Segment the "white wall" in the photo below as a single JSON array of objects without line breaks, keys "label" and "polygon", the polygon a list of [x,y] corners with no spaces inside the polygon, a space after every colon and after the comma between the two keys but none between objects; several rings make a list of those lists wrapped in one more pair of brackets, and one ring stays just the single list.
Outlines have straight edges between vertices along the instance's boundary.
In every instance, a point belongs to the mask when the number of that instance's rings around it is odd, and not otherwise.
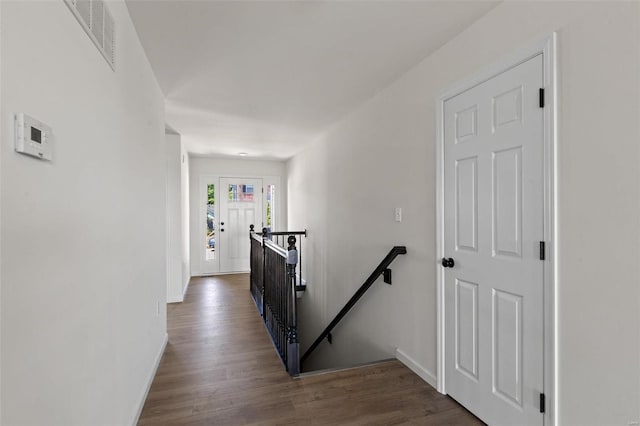
[{"label": "white wall", "polygon": [[[345,119],[288,163],[289,225],[294,228],[308,227],[307,275],[311,284],[302,301],[302,349],[307,346],[394,244],[406,244],[409,253],[392,264],[394,285],[376,284],[333,335],[334,345],[321,344],[315,365],[359,362],[394,356],[394,348],[398,347],[435,377],[436,356],[435,143],[435,98],[453,83],[472,74],[555,30],[559,35],[558,238],[558,343],[559,425],[623,425],[640,420],[639,274],[639,128],[640,23],[637,3],[504,2]],[[394,223],[393,207],[403,207],[403,223]]]},{"label": "white wall", "polygon": [[[117,69],[113,72],[63,1],[23,2],[2,2],[1,31],[1,192],[1,246],[2,424],[11,425],[128,425],[135,419],[166,333],[165,216],[165,158],[163,97],[150,68],[123,1],[107,2],[116,23]],[[13,152],[12,113],[25,112],[51,125],[55,134],[54,159],[49,164]]]},{"label": "white wall", "polygon": [[189,181],[190,191],[189,195],[190,217],[190,250],[191,274],[195,276],[201,275],[201,264],[203,248],[201,244],[203,240],[201,233],[202,229],[200,221],[204,219],[203,210],[204,208],[200,185],[201,176],[232,176],[267,178],[279,178],[279,184],[276,201],[280,212],[278,228],[287,229],[287,215],[286,164],[282,161],[261,161],[245,159],[232,159],[191,156],[189,166]]},{"label": "white wall", "polygon": [[166,144],[167,174],[167,303],[181,302],[183,298],[183,262],[182,207],[182,151],[180,135],[171,133],[165,134]]},{"label": "white wall", "polygon": [[189,223],[190,212],[189,199],[189,156],[183,142],[181,140],[180,150],[181,158],[180,173],[181,197],[180,201],[181,205],[181,217],[182,257],[181,261],[182,279],[182,290],[183,296],[186,291],[191,275],[190,264],[190,246]]}]

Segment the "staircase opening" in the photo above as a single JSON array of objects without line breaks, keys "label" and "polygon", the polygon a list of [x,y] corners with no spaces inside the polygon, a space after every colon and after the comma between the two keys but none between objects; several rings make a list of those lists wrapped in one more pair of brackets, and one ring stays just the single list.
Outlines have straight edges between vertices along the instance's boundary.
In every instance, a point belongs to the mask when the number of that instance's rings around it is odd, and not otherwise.
[{"label": "staircase opening", "polygon": [[298,324],[299,304],[298,299],[304,296],[306,286],[302,278],[302,239],[306,237],[306,231],[289,231],[273,232],[264,227],[262,232],[256,232],[251,224],[249,236],[251,242],[250,264],[251,268],[250,283],[251,294],[273,341],[275,347],[288,373],[293,376],[310,370],[305,368],[305,361],[312,357],[316,349],[323,344],[333,344],[333,331],[344,321],[348,320],[348,315],[372,286],[381,278],[387,284],[392,285],[392,271],[390,267],[396,258],[407,253],[406,246],[393,246],[364,282],[309,346],[300,354],[299,328]]}]

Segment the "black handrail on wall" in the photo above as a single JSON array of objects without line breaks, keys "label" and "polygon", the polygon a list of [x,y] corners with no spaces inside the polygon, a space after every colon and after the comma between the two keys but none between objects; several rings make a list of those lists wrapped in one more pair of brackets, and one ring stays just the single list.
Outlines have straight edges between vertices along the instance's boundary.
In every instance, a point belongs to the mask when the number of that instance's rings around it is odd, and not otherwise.
[{"label": "black handrail on wall", "polygon": [[391,270],[388,268],[398,255],[405,255],[407,251],[405,246],[394,246],[387,255],[376,268],[365,282],[356,292],[330,323],[313,343],[306,351],[300,359],[300,363],[304,362],[322,341],[326,338],[330,338],[331,332],[335,327],[381,275],[384,275],[384,281],[391,285]]}]

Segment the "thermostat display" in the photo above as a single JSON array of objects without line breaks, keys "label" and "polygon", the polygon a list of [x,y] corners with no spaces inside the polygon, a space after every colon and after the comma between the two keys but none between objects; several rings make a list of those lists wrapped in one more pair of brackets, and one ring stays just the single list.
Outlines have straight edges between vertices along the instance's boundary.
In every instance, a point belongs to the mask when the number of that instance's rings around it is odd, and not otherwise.
[{"label": "thermostat display", "polygon": [[42,143],[42,131],[32,126],[31,127],[31,141],[38,143]]},{"label": "thermostat display", "polygon": [[20,153],[32,156],[41,159],[50,161],[52,158],[53,133],[51,128],[45,124],[23,113],[20,113],[15,115],[15,150]]}]

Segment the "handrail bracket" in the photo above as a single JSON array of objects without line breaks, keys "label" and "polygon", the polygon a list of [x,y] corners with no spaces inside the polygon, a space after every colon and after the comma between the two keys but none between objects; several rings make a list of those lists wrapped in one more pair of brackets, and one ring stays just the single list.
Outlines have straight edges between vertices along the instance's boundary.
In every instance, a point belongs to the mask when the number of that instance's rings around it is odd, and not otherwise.
[{"label": "handrail bracket", "polygon": [[390,285],[392,284],[392,270],[389,268],[388,268],[383,271],[383,278],[384,282]]}]

